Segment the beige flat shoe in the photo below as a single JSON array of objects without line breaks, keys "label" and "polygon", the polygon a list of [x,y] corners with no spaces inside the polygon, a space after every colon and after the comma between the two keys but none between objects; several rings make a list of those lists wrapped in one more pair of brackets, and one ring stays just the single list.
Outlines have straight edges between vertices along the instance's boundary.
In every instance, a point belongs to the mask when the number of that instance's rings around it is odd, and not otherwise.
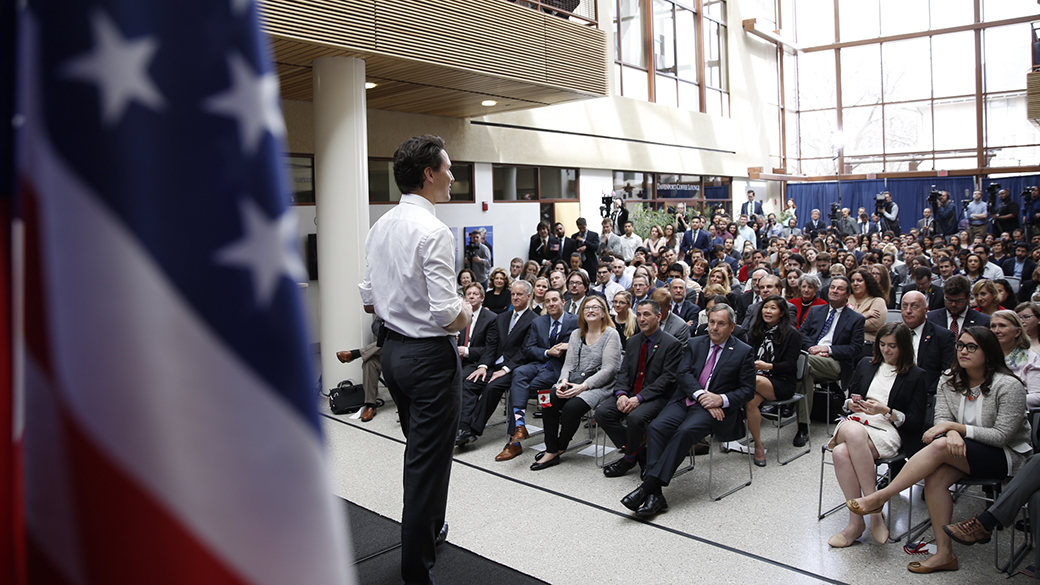
[{"label": "beige flat shoe", "polygon": [[828,541],[829,545],[834,548],[844,548],[850,546],[856,542],[856,540],[849,541],[844,534],[839,532],[831,537]]}]

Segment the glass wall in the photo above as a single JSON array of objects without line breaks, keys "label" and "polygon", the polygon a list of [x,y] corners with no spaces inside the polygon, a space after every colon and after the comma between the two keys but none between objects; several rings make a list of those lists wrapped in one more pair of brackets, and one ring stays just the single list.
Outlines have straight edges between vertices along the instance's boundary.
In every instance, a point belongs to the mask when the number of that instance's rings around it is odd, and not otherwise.
[{"label": "glass wall", "polygon": [[614,12],[615,79],[617,92],[626,97],[724,116],[729,115],[728,74],[726,45],[727,33],[725,0],[613,0]]},{"label": "glass wall", "polygon": [[[982,19],[976,24],[973,0],[781,0],[784,30],[807,50],[796,57],[784,55],[785,65],[796,73],[785,78],[785,104],[788,112],[787,167],[800,174],[815,176],[836,174],[838,145],[843,147],[844,174],[965,169],[984,167],[1014,167],[1040,164],[1040,132],[1026,118],[1025,77],[1031,66],[1031,29],[1028,22],[986,26],[992,22],[1040,14],[1040,8],[1035,3],[982,0]],[[981,36],[982,85],[976,87],[976,34]],[[980,30],[943,30],[977,24]],[[893,34],[912,37],[893,39]]]},{"label": "glass wall", "polygon": [[493,200],[498,201],[574,200],[578,200],[578,169],[546,167],[532,167],[505,165],[494,165],[492,169],[493,179]]},{"label": "glass wall", "polygon": [[[389,159],[379,159],[371,158],[369,162],[369,203],[394,203],[400,201],[401,193],[396,184],[393,174],[393,161]],[[451,202],[471,202],[475,201],[473,189],[473,163],[452,161],[451,172],[455,180],[451,188]]]},{"label": "glass wall", "polygon": [[663,173],[650,173],[627,171],[614,171],[614,193],[623,196],[630,211],[635,206],[644,206],[657,210],[674,210],[675,205],[680,202],[684,202],[690,212],[705,215],[711,215],[712,209],[722,205],[728,215],[731,205],[731,200],[729,192],[729,178]]}]

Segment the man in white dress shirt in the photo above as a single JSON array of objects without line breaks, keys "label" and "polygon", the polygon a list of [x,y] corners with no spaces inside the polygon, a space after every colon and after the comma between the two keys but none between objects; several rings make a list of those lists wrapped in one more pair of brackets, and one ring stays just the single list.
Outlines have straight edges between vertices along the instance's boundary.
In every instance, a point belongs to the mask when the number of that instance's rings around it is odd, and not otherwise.
[{"label": "man in white dress shirt", "polygon": [[[451,463],[460,410],[461,366],[453,335],[469,326],[473,310],[456,295],[454,266],[455,240],[449,228],[434,215],[434,204],[449,201],[453,178],[442,138],[426,135],[406,140],[394,154],[394,178],[402,194],[399,204],[373,224],[366,241],[367,272],[359,288],[366,311],[384,319],[386,328],[382,357],[386,384],[398,408],[402,430],[406,439],[404,459],[404,506],[401,523],[401,572],[406,583],[434,583],[431,572],[435,559],[435,542],[444,522]],[[396,271],[381,269],[392,264],[399,267]]]}]

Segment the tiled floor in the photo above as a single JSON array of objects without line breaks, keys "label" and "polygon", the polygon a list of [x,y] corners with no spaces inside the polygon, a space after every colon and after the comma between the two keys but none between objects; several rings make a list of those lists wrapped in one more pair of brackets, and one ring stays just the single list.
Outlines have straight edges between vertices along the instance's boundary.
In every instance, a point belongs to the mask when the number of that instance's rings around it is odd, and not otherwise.
[{"label": "tiled floor", "polygon": [[[848,515],[842,510],[821,521],[817,519],[821,447],[826,437],[822,424],[813,428],[813,452],[783,467],[774,459],[775,434],[765,436],[769,466],[755,469],[752,485],[716,503],[708,498],[708,456],[696,457],[696,469],[676,479],[664,492],[671,510],[646,523],[634,520],[618,500],[638,485],[638,474],[613,479],[605,478],[592,457],[571,451],[561,465],[538,472],[528,470],[541,439],[527,439],[522,456],[504,463],[492,460],[505,443],[504,426],[490,427],[482,439],[455,454],[447,515],[452,543],[553,584],[624,583],[792,583],[827,582],[862,583],[998,583],[1006,577],[993,568],[993,543],[971,547],[955,545],[962,569],[942,575],[915,575],[905,570],[906,563],[918,559],[903,552],[903,542],[882,545],[874,542],[868,531],[860,542],[847,549],[831,549],[825,541],[844,526]],[[370,423],[330,414],[323,420],[336,495],[391,518],[400,518],[403,440],[390,400]],[[716,480],[733,485],[747,475],[747,456],[730,453],[716,457]],[[824,504],[837,505],[842,499],[829,465],[825,472]],[[981,511],[983,504],[963,498],[955,507],[955,519],[962,519]],[[906,528],[906,499],[896,504],[895,534]],[[926,515],[925,504],[915,497],[914,522]],[[1001,555],[1006,557],[1009,531],[1002,532]],[[783,431],[788,445],[794,428]],[[1032,582],[1020,574],[1016,582]]]}]

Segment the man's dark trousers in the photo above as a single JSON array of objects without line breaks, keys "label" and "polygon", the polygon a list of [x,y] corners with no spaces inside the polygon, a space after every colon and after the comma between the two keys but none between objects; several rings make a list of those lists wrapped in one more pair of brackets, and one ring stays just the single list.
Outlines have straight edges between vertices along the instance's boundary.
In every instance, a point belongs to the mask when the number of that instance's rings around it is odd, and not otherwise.
[{"label": "man's dark trousers", "polygon": [[423,339],[411,339],[390,333],[383,347],[384,378],[398,408],[402,430],[406,439],[404,463],[404,503],[401,526],[402,542],[402,576],[408,584],[424,584],[434,582],[430,572],[435,560],[435,540],[444,523],[454,442],[459,420],[462,382],[460,361],[455,343],[449,336]]}]

